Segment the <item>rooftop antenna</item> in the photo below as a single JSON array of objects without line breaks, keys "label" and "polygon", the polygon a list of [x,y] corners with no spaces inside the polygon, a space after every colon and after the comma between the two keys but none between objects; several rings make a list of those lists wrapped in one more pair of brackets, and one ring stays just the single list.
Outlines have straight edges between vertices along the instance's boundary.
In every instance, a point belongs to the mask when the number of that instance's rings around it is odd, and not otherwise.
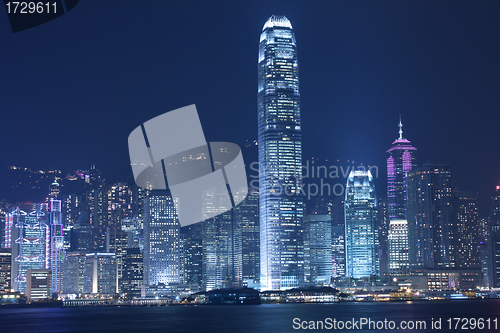
[{"label": "rooftop antenna", "polygon": [[401,113],[399,116],[399,140],[403,139],[402,135],[403,133],[402,127],[403,127],[401,120]]}]

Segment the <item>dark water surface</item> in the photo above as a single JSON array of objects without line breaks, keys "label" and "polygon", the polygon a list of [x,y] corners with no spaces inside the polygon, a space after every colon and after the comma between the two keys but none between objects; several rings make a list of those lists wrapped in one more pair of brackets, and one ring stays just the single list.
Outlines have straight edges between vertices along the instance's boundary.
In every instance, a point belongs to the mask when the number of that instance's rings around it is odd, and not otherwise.
[{"label": "dark water surface", "polygon": [[[192,332],[287,332],[314,331],[310,329],[294,329],[294,317],[297,327],[307,320],[303,327],[312,327],[310,322],[324,321],[329,318],[347,322],[358,321],[358,326],[361,318],[369,318],[373,321],[395,321],[396,329],[379,329],[378,332],[428,332],[449,331],[447,319],[452,318],[475,318],[476,321],[462,321],[456,330],[452,320],[452,331],[459,331],[463,327],[469,328],[466,332],[500,332],[500,300],[480,300],[474,301],[395,302],[387,303],[349,303],[327,304],[269,304],[249,306],[178,306],[156,307],[93,307],[71,308],[0,308],[0,333],[19,332]],[[426,329],[401,330],[396,328],[404,321],[417,321],[426,321]],[[431,328],[431,321],[441,318],[441,330]],[[473,328],[473,322],[477,325],[479,317],[484,319],[484,329]],[[366,324],[362,329],[355,329],[351,331],[369,332]],[[350,331],[346,329],[342,330],[338,329],[325,329],[321,331]],[[490,331],[486,322],[490,317]],[[497,330],[493,329],[497,318]]]}]

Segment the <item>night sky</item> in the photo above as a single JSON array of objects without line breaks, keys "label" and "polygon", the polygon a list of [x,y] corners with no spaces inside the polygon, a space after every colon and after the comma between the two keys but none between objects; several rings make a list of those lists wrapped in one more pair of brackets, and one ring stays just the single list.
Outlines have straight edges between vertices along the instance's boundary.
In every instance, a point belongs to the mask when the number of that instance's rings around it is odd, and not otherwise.
[{"label": "night sky", "polygon": [[[418,150],[418,165],[428,161],[449,163],[459,189],[478,192],[483,214],[487,214],[488,198],[495,185],[500,184],[500,156],[498,147],[500,119],[500,1],[166,1],[86,0],[58,19],[25,31],[12,34],[5,10],[0,15],[0,163],[40,169],[88,169],[92,162],[107,175],[130,169],[127,142],[129,133],[142,123],[165,112],[195,103],[208,141],[229,141],[242,145],[257,138],[257,63],[259,36],[266,20],[273,14],[287,15],[294,29],[298,46],[304,160],[313,156],[332,166],[336,159],[379,166],[378,194],[385,197],[386,151],[398,136],[399,113],[402,117],[404,134]],[[255,149],[243,154],[247,165],[256,158]]]}]

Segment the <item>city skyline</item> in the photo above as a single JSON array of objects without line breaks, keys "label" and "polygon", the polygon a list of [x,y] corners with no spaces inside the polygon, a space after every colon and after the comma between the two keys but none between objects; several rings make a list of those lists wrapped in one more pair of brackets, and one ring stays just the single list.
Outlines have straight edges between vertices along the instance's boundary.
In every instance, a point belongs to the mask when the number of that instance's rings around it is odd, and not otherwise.
[{"label": "city skyline", "polygon": [[[11,34],[5,17],[0,19],[0,28],[6,48],[13,51],[0,55],[2,63],[8,64],[1,85],[4,121],[9,124],[0,135],[1,142],[8,142],[0,159],[2,167],[13,165],[32,168],[72,170],[86,168],[93,162],[107,175],[129,171],[126,138],[135,125],[169,110],[194,103],[205,111],[199,114],[209,140],[229,140],[242,146],[257,139],[257,127],[243,125],[255,122],[256,36],[271,13],[286,15],[294,24],[301,49],[299,53],[304,74],[301,80],[304,161],[312,157],[333,161],[354,160],[384,169],[386,155],[379,154],[397,137],[397,125],[399,113],[405,126],[405,134],[419,150],[418,165],[427,161],[449,163],[460,189],[479,193],[480,215],[487,215],[488,198],[500,180],[496,170],[500,157],[477,148],[494,144],[498,104],[497,98],[499,67],[498,23],[494,18],[499,9],[498,3],[436,3],[428,2],[396,4],[361,2],[356,4],[323,2],[312,4],[278,1],[273,3],[256,2],[251,4],[179,4],[155,2],[156,12],[146,14],[131,2],[124,2],[120,12],[115,14],[116,26],[108,25],[103,13],[111,11],[111,4],[103,4],[104,12],[92,11],[92,2],[82,3],[60,19],[21,33]],[[375,182],[380,191],[385,178],[382,170]],[[256,154],[245,153],[246,164],[256,160]],[[213,16],[203,15],[208,7],[218,9]],[[58,150],[50,149],[52,141],[59,138]],[[178,27],[184,27],[181,34],[174,33]],[[228,33],[224,28],[225,24],[233,27]],[[323,46],[320,52],[314,50],[317,45]]]},{"label": "city skyline", "polygon": [[[498,329],[500,292],[500,161],[495,134],[500,117],[500,2],[444,1],[395,2],[353,1],[177,1],[167,0],[105,2],[68,0],[52,4],[13,2],[34,13],[17,13],[19,19],[40,18],[40,10],[52,8],[62,16],[39,26],[13,34],[0,14],[2,80],[0,84],[1,117],[0,144],[0,305],[6,318],[3,331],[64,330],[96,330],[139,331],[150,329],[191,332],[280,331],[291,329],[381,329],[385,330]],[[185,144],[198,135],[197,147],[159,160],[158,149]],[[196,116],[198,132],[177,125],[179,110],[189,108]],[[163,185],[156,188],[150,172],[143,183],[136,170],[155,162]],[[219,173],[219,187],[198,181]],[[140,137],[141,158],[135,158],[134,137]],[[226,163],[236,148],[240,164]],[[241,169],[245,163],[248,187]],[[186,223],[186,212],[195,219]]]}]

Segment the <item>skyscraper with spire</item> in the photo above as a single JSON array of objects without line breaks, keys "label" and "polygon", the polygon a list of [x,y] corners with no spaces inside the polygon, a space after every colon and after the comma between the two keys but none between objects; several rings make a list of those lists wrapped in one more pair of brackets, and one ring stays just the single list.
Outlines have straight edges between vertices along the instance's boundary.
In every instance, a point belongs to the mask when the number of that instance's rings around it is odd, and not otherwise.
[{"label": "skyscraper with spire", "polygon": [[387,192],[387,207],[389,231],[388,244],[381,244],[382,254],[382,262],[386,262],[386,257],[388,260],[388,270],[391,275],[404,275],[408,273],[410,263],[409,258],[408,224],[406,220],[407,200],[407,173],[415,169],[416,165],[414,156],[416,149],[411,145],[410,141],[403,137],[402,123],[400,116],[399,125],[399,137],[392,144],[391,148],[387,151],[390,155],[387,160],[387,175],[388,179]]},{"label": "skyscraper with spire", "polygon": [[273,15],[266,22],[260,37],[258,65],[258,136],[259,158],[259,183],[261,271],[261,290],[282,290],[302,286],[304,282],[303,225],[303,200],[300,193],[302,168],[301,126],[298,66],[296,42],[291,23],[286,17]]},{"label": "skyscraper with spire", "polygon": [[402,123],[400,117],[399,126],[399,137],[392,144],[391,148],[386,152],[390,154],[387,160],[387,171],[388,183],[387,187],[388,205],[388,211],[389,221],[394,220],[405,220],[406,200],[406,174],[416,167],[415,157],[414,154],[417,149],[412,146],[409,140],[405,139],[403,136]]}]

